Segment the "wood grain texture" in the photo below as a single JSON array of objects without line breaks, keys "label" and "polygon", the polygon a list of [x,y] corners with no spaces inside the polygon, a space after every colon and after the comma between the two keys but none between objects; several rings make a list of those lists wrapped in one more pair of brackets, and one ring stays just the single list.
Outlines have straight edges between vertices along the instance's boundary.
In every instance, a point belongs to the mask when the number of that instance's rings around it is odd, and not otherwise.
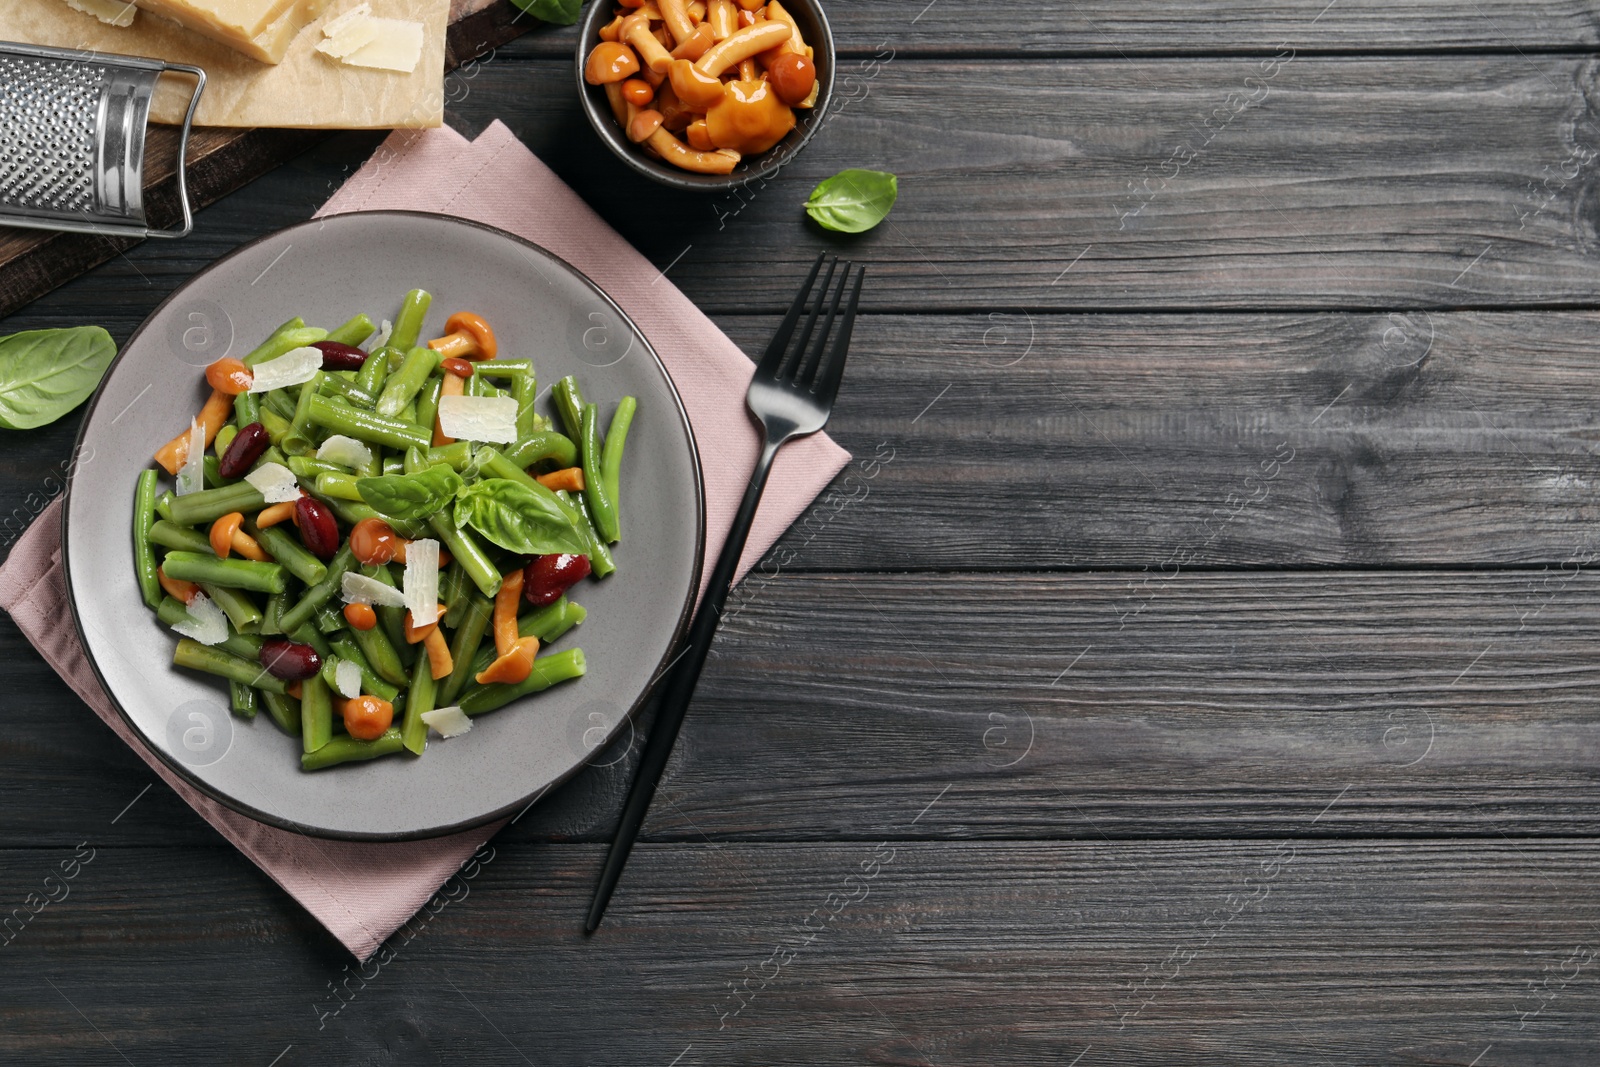
[{"label": "wood grain texture", "polygon": [[[1600,691],[1600,578],[1571,566],[1542,572],[1232,573],[1020,575],[759,575],[736,593],[644,833],[648,839],[685,841],[858,839],[885,835],[1022,839],[1377,834],[1413,835],[1594,834],[1600,831],[1600,725],[1594,695]],[[109,732],[73,701],[5,623],[3,652],[18,672],[0,763],[11,799],[0,811],[0,844],[29,845],[85,835],[134,798],[153,776]],[[648,726],[644,723],[509,832],[514,840],[605,840]],[[123,832],[131,844],[207,843],[215,836],[158,784]],[[946,789],[938,806],[914,827],[895,830],[901,807]]]},{"label": "wood grain texture", "polygon": [[[5,950],[7,1006],[0,1056],[26,1064],[143,1063],[376,1064],[907,1064],[1128,1065],[1281,1063],[1447,1065],[1507,1066],[1592,1061],[1600,1052],[1596,1030],[1594,844],[1548,840],[1442,845],[1428,842],[1273,842],[1011,845],[878,841],[829,845],[641,846],[599,935],[584,939],[578,925],[602,856],[598,846],[502,846],[391,945],[390,962],[358,969],[244,860],[224,851],[112,848],[106,833],[61,902],[46,906]],[[24,893],[75,852],[72,845],[0,854],[0,880]],[[160,983],[144,981],[154,958],[173,961]],[[908,820],[927,799],[917,795],[895,814]]]}]

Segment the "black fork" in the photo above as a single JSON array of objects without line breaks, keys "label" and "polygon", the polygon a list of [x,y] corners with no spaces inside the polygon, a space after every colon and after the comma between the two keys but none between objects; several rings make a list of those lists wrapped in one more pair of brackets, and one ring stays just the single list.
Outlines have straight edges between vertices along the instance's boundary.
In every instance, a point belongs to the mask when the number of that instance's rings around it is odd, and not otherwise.
[{"label": "black fork", "polygon": [[763,446],[747,489],[709,581],[704,600],[690,630],[686,647],[672,666],[656,718],[631,787],[585,924],[588,932],[596,930],[625,865],[679,731],[714,636],[776,452],[788,439],[816,432],[825,425],[839,390],[865,272],[850,262],[819,257],[757,367],[747,394],[747,405],[763,430]]}]

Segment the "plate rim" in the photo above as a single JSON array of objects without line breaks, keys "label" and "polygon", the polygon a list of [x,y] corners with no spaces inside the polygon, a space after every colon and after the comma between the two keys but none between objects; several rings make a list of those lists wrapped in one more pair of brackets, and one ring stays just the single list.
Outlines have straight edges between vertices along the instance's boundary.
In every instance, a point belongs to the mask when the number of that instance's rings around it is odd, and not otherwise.
[{"label": "plate rim", "polygon": [[475,229],[534,250],[570,273],[616,314],[640,340],[666,385],[688,444],[695,495],[695,551],[687,593],[665,650],[652,672],[651,679],[593,753],[599,753],[631,725],[658,690],[690,625],[703,577],[706,539],[706,506],[703,469],[695,433],[675,381],[649,339],[630,315],[584,272],[540,244],[490,224],[446,213],[395,209],[381,209],[315,217],[261,235],[216,258],[181,283],[150,311],[118,350],[117,357],[87,404],[71,450],[67,484],[63,492],[59,544],[67,600],[77,637],[96,680],[136,742],[204,796],[243,816],[273,827],[321,839],[372,842],[391,842],[435,839],[481,827],[528,807],[590,765],[587,758],[546,784],[493,811],[436,828],[390,832],[335,830],[306,824],[266,812],[212,787],[147,737],[108,684],[86,636],[77,601],[68,545],[77,462],[100,402],[122,358],[164,309],[215,268],[273,239],[295,231],[354,216],[420,218]]}]

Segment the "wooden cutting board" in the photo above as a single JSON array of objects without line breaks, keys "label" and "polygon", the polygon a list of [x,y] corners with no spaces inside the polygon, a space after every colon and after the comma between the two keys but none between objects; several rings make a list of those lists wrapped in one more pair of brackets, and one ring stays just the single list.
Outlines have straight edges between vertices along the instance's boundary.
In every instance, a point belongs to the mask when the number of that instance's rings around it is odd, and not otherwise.
[{"label": "wooden cutting board", "polygon": [[[331,135],[327,130],[195,128],[190,135],[186,169],[190,199],[196,208],[210,204]],[[44,294],[140,242],[135,239],[63,233],[0,227],[0,318]],[[450,71],[533,28],[539,22],[503,0],[454,0],[446,45],[445,70]],[[158,229],[175,225],[182,216],[176,192],[177,129],[163,126],[148,131],[145,195],[150,226]]]}]

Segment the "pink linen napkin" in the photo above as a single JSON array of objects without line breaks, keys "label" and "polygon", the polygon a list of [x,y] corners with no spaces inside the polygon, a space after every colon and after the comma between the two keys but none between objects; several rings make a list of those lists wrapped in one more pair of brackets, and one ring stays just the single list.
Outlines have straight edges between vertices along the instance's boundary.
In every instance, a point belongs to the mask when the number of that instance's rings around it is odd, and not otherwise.
[{"label": "pink linen napkin", "polygon": [[[497,226],[540,244],[581,270],[616,299],[656,349],[681,394],[700,449],[706,497],[706,572],[721,549],[758,452],[759,437],[745,412],[743,399],[754,366],[716,326],[497,121],[473,143],[447,128],[394,133],[318,214],[334,214],[361,210],[402,209],[442,212]],[[117,715],[95,677],[73,628],[59,625],[69,612],[60,557],[60,501],[50,505],[18,542],[0,571],[0,605],[73,690],[189,804],[312,914],[361,961],[374,954],[504,822],[445,837],[402,843],[363,843],[318,839],[251,820],[205,797],[166,767]],[[850,455],[819,433],[788,446],[780,453],[740,564],[739,577],[754,564],[846,464]]]}]

